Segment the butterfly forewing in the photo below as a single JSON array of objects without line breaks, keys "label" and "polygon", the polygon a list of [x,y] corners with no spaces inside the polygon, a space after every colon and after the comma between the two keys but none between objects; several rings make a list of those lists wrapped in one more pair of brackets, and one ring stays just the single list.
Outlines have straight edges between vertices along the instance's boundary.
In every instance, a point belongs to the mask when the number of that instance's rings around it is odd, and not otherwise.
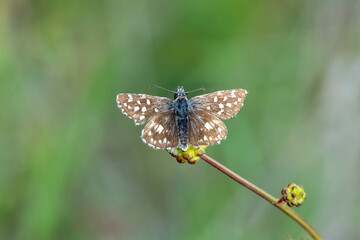
[{"label": "butterfly forewing", "polygon": [[148,120],[155,116],[157,114],[163,112],[171,111],[172,106],[173,102],[169,98],[153,96],[144,94],[117,94],[117,102],[118,106],[122,111],[125,115],[134,120],[135,124],[139,125],[140,124],[144,124]]},{"label": "butterfly forewing", "polygon": [[201,110],[194,111],[189,111],[190,116],[189,133],[189,143],[196,147],[207,145],[212,145],[220,142],[220,141],[225,139],[227,134],[227,130],[225,124],[217,117],[205,111]]},{"label": "butterfly forewing", "polygon": [[219,91],[194,97],[190,101],[195,111],[196,110],[202,110],[214,115],[222,119],[228,119],[235,116],[243,105],[244,100],[246,96],[247,92],[245,89],[234,89],[232,90],[227,90]]},{"label": "butterfly forewing", "polygon": [[148,124],[143,129],[141,137],[144,142],[150,146],[154,148],[160,149],[171,148],[176,148],[178,145],[178,135],[174,118],[174,112],[164,112],[159,114],[152,118]]}]

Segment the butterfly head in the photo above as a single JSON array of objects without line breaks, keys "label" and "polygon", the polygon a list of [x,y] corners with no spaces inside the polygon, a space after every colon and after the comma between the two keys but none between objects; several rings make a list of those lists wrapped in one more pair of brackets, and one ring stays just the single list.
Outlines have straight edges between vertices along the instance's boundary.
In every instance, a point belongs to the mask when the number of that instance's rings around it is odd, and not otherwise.
[{"label": "butterfly head", "polygon": [[182,86],[178,86],[180,87],[177,87],[177,90],[175,94],[174,93],[174,97],[175,101],[177,99],[181,100],[179,99],[187,99],[187,94]]}]

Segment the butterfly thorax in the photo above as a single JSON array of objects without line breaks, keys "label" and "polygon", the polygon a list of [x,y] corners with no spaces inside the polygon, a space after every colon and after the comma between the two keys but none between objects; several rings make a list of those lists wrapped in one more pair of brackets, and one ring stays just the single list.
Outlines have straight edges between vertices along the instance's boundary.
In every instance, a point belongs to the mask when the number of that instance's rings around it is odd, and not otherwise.
[{"label": "butterfly thorax", "polygon": [[187,117],[188,113],[188,112],[190,105],[189,101],[186,99],[179,99],[174,101],[174,106],[175,114],[179,116],[180,117]]}]

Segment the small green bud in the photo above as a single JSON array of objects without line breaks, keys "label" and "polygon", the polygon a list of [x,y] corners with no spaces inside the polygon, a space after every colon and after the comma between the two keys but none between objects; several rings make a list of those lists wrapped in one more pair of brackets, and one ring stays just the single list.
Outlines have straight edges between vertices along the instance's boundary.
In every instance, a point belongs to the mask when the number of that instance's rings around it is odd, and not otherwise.
[{"label": "small green bud", "polygon": [[180,155],[179,154],[176,158],[176,160],[180,163],[184,163],[188,160],[185,159]]},{"label": "small green bud", "polygon": [[179,148],[175,148],[170,150],[168,150],[169,154],[176,158],[179,163],[183,163],[187,162],[190,164],[194,164],[199,160],[199,156],[203,156],[201,155],[205,154],[205,150],[207,147],[208,146],[203,146],[198,148],[194,148],[191,144],[187,151],[183,151]]},{"label": "small green bud", "polygon": [[307,196],[305,192],[304,191],[304,187],[300,185],[296,185],[295,183],[290,183],[287,188],[282,189],[281,193],[283,196],[281,200],[279,201],[285,201],[288,205],[290,207],[294,206],[298,207],[302,205]]}]

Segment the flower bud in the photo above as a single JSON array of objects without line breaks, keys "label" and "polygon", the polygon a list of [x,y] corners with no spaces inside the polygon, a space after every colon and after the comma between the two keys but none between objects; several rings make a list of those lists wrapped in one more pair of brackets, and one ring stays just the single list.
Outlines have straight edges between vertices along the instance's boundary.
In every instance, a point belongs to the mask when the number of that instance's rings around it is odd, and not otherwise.
[{"label": "flower bud", "polygon": [[305,192],[304,191],[304,187],[300,185],[296,185],[295,183],[290,183],[287,188],[282,189],[281,193],[283,196],[281,200],[286,202],[290,208],[291,207],[294,206],[298,207],[302,205],[307,196]]},{"label": "flower bud", "polygon": [[190,164],[194,164],[199,160],[199,156],[203,156],[201,155],[205,154],[205,150],[207,147],[208,146],[203,146],[198,148],[194,148],[194,147],[190,145],[188,149],[189,150],[183,151],[179,148],[173,148],[175,149],[168,150],[169,154],[176,158],[176,159],[179,163],[183,163],[187,162]]}]

